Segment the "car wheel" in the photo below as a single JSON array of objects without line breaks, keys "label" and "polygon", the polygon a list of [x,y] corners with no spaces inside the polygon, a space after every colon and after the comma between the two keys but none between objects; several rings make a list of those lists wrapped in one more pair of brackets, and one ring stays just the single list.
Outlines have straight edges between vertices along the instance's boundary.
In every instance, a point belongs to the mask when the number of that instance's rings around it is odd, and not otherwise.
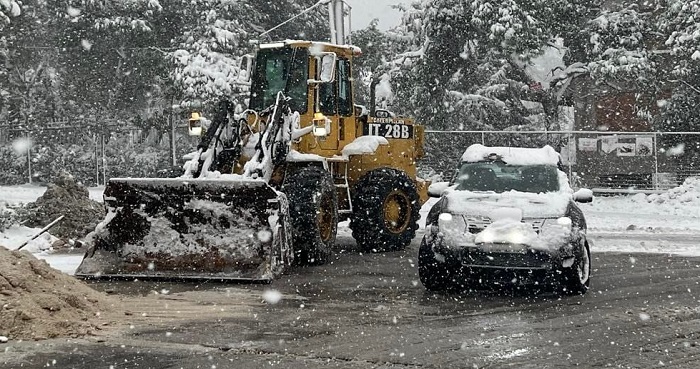
[{"label": "car wheel", "polygon": [[453,281],[453,272],[448,264],[443,261],[438,260],[438,258],[430,245],[427,244],[424,237],[419,250],[418,263],[419,278],[421,282],[426,289],[430,291],[443,291],[450,287]]},{"label": "car wheel", "polygon": [[561,273],[561,277],[562,293],[569,295],[582,295],[586,293],[590,285],[590,274],[591,268],[590,255],[590,251],[588,243],[584,241],[575,256],[573,264],[567,268],[562,268]]}]

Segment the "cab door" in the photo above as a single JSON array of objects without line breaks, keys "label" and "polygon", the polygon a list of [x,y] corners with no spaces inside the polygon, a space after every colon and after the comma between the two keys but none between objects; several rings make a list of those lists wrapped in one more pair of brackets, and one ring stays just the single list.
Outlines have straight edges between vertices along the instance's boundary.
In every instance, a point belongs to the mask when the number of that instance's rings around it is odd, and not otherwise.
[{"label": "cab door", "polygon": [[348,59],[338,58],[336,68],[336,79],[331,83],[319,84],[318,104],[319,110],[332,121],[331,131],[325,141],[319,140],[320,147],[325,150],[337,150],[339,147],[339,141],[346,141],[346,133],[350,129],[354,129],[354,111],[352,97],[352,92],[350,62]]},{"label": "cab door", "polygon": [[339,140],[342,146],[344,146],[355,138],[354,129],[355,131],[355,117],[354,110],[352,81],[351,64],[349,60],[342,58],[338,60],[337,72],[338,94],[339,136]]}]

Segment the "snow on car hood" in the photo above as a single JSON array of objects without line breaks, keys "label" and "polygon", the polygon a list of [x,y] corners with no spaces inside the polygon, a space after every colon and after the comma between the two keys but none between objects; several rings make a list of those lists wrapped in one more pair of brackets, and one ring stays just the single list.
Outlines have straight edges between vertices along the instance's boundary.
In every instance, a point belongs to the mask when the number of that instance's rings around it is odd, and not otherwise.
[{"label": "snow on car hood", "polygon": [[539,233],[534,230],[532,223],[524,222],[517,218],[511,217],[518,212],[508,212],[507,216],[494,221],[477,233],[472,233],[469,228],[469,223],[463,215],[452,215],[448,213],[442,213],[439,217],[439,235],[448,247],[479,247],[483,250],[488,250],[492,248],[502,249],[504,245],[524,245],[533,249],[550,250],[556,250],[567,243],[571,234],[571,219],[567,217],[560,217],[555,220],[547,220],[539,225]]},{"label": "snow on car hood", "polygon": [[556,218],[564,215],[571,198],[569,191],[564,191],[544,193],[531,193],[512,191],[502,193],[490,192],[476,192],[451,189],[445,190],[446,206],[442,211],[454,214],[488,217],[494,221],[502,217],[498,214],[505,208],[519,209],[522,213],[522,218]]}]

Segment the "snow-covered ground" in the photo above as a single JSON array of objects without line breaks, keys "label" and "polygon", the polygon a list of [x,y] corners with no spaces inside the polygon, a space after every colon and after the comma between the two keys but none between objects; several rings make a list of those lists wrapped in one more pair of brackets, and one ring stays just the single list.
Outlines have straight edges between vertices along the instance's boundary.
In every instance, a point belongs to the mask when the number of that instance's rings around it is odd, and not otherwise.
[{"label": "snow-covered ground", "polygon": [[[622,252],[659,253],[692,256],[700,256],[700,179],[693,177],[680,186],[660,195],[642,195],[607,197],[596,197],[592,204],[579,204],[586,215],[593,252]],[[53,253],[50,247],[55,238],[49,235],[43,235],[27,245],[24,249],[47,261],[52,266],[67,273],[72,273],[83,258],[81,254]],[[20,186],[0,186],[0,206],[10,206],[33,201],[44,193],[45,187],[30,185]],[[13,250],[40,230],[21,226],[13,226],[4,232],[0,232],[0,244]],[[431,199],[422,207],[420,226],[424,228],[425,216],[437,199]],[[90,197],[95,200],[102,201],[103,188],[90,188]],[[351,233],[347,221],[339,225],[339,235],[350,237]]]}]

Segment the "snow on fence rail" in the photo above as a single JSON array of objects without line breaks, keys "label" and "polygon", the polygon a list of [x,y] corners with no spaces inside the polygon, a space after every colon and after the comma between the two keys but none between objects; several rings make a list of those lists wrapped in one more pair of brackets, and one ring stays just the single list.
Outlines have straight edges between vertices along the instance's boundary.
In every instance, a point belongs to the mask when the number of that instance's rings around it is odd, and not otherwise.
[{"label": "snow on fence rail", "polygon": [[464,130],[446,131],[426,130],[426,157],[421,163],[422,172],[434,172],[449,176],[455,168],[457,160],[468,146],[475,143],[480,143],[487,146],[541,147],[548,144],[561,153],[563,163],[569,173],[571,184],[575,187],[589,187],[600,193],[656,192],[674,187],[683,182],[687,177],[700,175],[700,132],[632,132],[610,131],[470,131]]}]

